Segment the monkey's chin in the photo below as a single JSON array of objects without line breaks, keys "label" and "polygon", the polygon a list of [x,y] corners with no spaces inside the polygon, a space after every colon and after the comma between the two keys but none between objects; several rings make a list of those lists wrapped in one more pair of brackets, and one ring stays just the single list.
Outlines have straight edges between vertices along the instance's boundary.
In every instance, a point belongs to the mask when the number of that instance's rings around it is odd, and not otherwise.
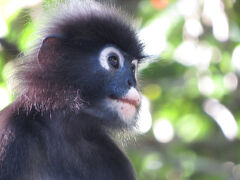
[{"label": "monkey's chin", "polygon": [[82,109],[82,112],[97,118],[101,124],[103,126],[111,128],[122,129],[122,128],[127,129],[131,129],[136,126],[137,118],[140,105],[140,101],[139,100],[137,104],[132,102],[131,100],[125,98],[121,99],[114,99],[107,97],[102,100],[95,103],[94,104]]},{"label": "monkey's chin", "polygon": [[120,119],[124,121],[125,123],[130,125],[131,124],[134,122],[132,121],[136,119],[136,117],[137,113],[139,108],[139,106],[135,104],[128,101],[129,100],[119,99],[114,99],[108,98],[108,103],[107,103],[109,108],[113,111],[117,112],[118,115]]}]

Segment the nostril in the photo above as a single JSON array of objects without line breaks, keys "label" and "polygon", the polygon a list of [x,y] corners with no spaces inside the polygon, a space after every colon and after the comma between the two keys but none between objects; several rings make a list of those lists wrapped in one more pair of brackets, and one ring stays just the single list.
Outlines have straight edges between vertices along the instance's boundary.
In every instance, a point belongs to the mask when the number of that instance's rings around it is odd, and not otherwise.
[{"label": "nostril", "polygon": [[116,95],[112,94],[111,93],[110,98],[114,99],[118,99],[118,97]]},{"label": "nostril", "polygon": [[132,83],[129,79],[128,81],[128,84],[131,88],[132,84]]}]

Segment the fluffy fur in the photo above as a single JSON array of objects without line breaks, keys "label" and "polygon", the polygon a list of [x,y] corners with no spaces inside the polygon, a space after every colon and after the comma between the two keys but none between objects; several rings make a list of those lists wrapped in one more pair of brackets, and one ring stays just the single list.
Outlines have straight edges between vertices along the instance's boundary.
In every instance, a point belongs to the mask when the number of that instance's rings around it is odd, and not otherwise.
[{"label": "fluffy fur", "polygon": [[[58,6],[47,15],[48,20],[41,30],[42,36],[31,52],[24,57],[25,61],[18,67],[15,77],[19,82],[17,88],[18,98],[8,107],[0,113],[2,136],[0,140],[0,180],[28,180],[32,179],[51,180],[71,179],[92,180],[135,180],[135,173],[129,161],[108,135],[108,129],[129,128],[128,124],[134,125],[136,123],[124,123],[118,113],[109,109],[105,102],[106,97],[121,98],[128,92],[131,86],[136,87],[135,75],[132,71],[132,60],[140,61],[144,57],[142,53],[142,44],[138,41],[135,31],[120,13],[114,8],[101,5],[92,1],[71,1]],[[118,73],[106,72],[97,64],[98,52],[107,45],[114,45],[125,55],[124,70]],[[136,104],[134,113],[140,108]],[[125,102],[121,101],[123,107]],[[137,114],[132,117],[137,118]]]},{"label": "fluffy fur", "polygon": [[[72,0],[61,4],[56,4],[54,9],[49,9],[46,15],[44,23],[38,32],[38,36],[42,36],[32,49],[33,49],[29,54],[24,57],[24,62],[19,66],[19,70],[14,77],[19,81],[17,89],[22,99],[21,102],[25,102],[26,108],[31,109],[32,105],[35,105],[37,109],[41,108],[50,109],[64,108],[68,107],[74,111],[78,111],[83,104],[83,101],[80,96],[81,93],[79,89],[73,88],[68,79],[65,73],[71,73],[67,68],[71,69],[72,64],[71,60],[63,51],[71,51],[75,49],[81,49],[82,53],[90,51],[106,44],[114,44],[140,62],[141,60],[145,58],[144,54],[142,53],[143,45],[136,37],[137,37],[136,33],[126,16],[114,7],[105,6],[99,3],[90,0],[88,1],[76,1]],[[38,63],[37,59],[37,55],[43,39],[50,36],[57,36],[64,39],[64,45],[60,47],[62,51],[60,55],[62,57],[54,61],[58,62],[56,67],[54,67],[55,71],[51,71],[47,68],[41,68]],[[64,97],[60,99],[56,99],[55,96]]]}]

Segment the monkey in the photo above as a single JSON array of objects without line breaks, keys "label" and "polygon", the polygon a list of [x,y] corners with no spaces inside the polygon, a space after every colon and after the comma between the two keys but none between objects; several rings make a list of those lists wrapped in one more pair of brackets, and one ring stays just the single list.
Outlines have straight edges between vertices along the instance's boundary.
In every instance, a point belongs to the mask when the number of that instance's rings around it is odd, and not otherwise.
[{"label": "monkey", "polygon": [[114,7],[94,1],[75,1],[71,0],[55,7],[46,16],[48,21],[41,27],[39,39],[27,54],[21,58],[25,59],[16,67],[15,78],[18,83],[17,88],[17,96],[14,102],[0,112],[0,180],[125,180],[136,180],[136,174],[129,159],[113,139],[111,134],[120,131],[132,130],[136,125],[139,109],[141,105],[141,95],[137,81],[137,68],[146,56],[143,52],[143,43],[139,40],[136,30],[122,13]]}]

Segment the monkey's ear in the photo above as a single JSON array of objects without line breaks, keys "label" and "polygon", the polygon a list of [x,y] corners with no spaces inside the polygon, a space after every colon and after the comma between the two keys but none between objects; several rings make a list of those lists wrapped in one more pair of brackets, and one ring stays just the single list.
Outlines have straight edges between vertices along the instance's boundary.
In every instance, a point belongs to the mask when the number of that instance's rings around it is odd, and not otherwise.
[{"label": "monkey's ear", "polygon": [[61,38],[60,38],[56,36],[52,36],[45,38],[42,42],[42,44],[39,50],[38,55],[38,61],[41,66],[46,67],[50,67],[48,66],[52,65],[56,63],[54,61],[59,57],[61,53],[59,48],[61,44]]}]

